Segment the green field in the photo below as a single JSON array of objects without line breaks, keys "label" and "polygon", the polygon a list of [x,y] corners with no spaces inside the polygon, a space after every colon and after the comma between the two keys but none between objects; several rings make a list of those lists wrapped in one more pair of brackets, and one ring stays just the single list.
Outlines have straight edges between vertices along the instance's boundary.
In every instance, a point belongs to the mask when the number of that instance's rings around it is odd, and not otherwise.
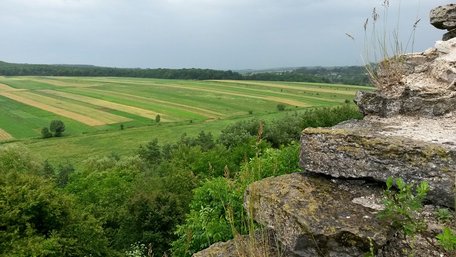
[{"label": "green field", "polygon": [[[83,154],[105,154],[111,152],[125,153],[137,148],[139,144],[146,142],[155,137],[160,138],[162,142],[173,141],[184,132],[195,134],[202,130],[216,132],[235,120],[257,117],[264,119],[271,119],[286,115],[291,111],[299,111],[309,108],[338,105],[352,99],[358,90],[370,90],[370,87],[289,82],[233,81],[206,81],[95,77],[0,77],[0,133],[0,141],[21,141],[40,152],[47,158],[52,158],[58,148],[60,158],[77,159]],[[65,138],[39,139],[41,129],[47,126],[54,119],[61,119],[66,125]],[[279,112],[277,108],[279,104],[286,105],[286,111]],[[160,124],[155,124],[155,117],[158,113],[161,118]],[[124,126],[125,130],[120,130],[120,124]]]}]

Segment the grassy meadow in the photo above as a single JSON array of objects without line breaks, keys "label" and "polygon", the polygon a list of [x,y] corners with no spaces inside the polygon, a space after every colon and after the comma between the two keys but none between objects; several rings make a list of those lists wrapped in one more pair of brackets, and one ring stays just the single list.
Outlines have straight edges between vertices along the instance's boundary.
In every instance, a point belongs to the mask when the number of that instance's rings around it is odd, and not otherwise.
[{"label": "grassy meadow", "polygon": [[[279,82],[212,80],[208,81],[98,77],[0,77],[0,142],[22,141],[45,158],[53,159],[57,154],[59,159],[80,160],[89,155],[130,152],[153,138],[159,138],[161,142],[173,141],[185,132],[190,135],[204,130],[215,134],[228,124],[240,119],[246,119],[255,117],[267,120],[281,117],[310,108],[335,106],[352,100],[357,90],[371,90],[367,87],[295,82]],[[64,138],[40,139],[40,131],[56,118],[62,120],[66,126]],[[285,105],[285,111],[278,111],[277,105]],[[160,124],[155,123],[156,115],[160,115]],[[120,129],[122,123],[124,130]]]}]

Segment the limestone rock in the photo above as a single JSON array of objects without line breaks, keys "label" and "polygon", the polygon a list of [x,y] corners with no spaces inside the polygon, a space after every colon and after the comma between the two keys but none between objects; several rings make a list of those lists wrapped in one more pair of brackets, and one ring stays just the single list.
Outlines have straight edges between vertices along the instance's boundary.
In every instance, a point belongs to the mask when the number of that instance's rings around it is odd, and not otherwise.
[{"label": "limestone rock", "polygon": [[449,5],[441,6],[437,7],[431,10],[430,15],[430,21],[432,25],[439,29],[445,29],[450,30],[456,28],[456,5],[454,4],[447,4]]},{"label": "limestone rock", "polygon": [[353,121],[344,123],[332,128],[308,129],[304,130],[302,136],[301,165],[306,171],[316,173],[328,175],[333,177],[356,178],[369,178],[379,181],[385,182],[388,177],[402,178],[409,183],[426,181],[430,184],[429,200],[436,204],[454,207],[454,199],[456,167],[456,117],[450,117],[435,119],[421,118],[419,119],[401,116],[390,118],[380,118],[372,116],[366,118],[362,121]]},{"label": "limestone rock", "polygon": [[362,205],[361,203],[371,202],[368,206],[372,207],[373,202],[378,202],[382,190],[374,190],[362,181],[340,182],[321,177],[314,177],[303,174],[292,174],[279,177],[264,179],[249,186],[245,194],[245,208],[253,211],[253,216],[256,221],[272,230],[284,247],[297,256],[306,257],[322,256],[326,257],[335,256],[341,257],[362,256],[370,250],[370,239],[375,246],[380,247],[386,244],[389,227],[376,218],[377,210]]},{"label": "limestone rock", "polygon": [[456,111],[456,37],[447,41],[438,41],[434,47],[422,53],[414,54],[409,54],[383,61],[380,66],[377,78],[377,91],[373,92],[359,92],[354,100],[365,115],[375,115],[385,117],[390,117],[396,115],[421,116],[430,117],[439,116]]}]

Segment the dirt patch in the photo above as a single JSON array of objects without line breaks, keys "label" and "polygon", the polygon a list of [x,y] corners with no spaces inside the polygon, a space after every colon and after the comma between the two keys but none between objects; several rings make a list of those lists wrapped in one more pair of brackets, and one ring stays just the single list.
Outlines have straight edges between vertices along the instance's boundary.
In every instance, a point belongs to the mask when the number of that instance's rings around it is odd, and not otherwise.
[{"label": "dirt patch", "polygon": [[96,126],[105,125],[108,124],[99,120],[95,119],[70,111],[60,108],[49,105],[27,98],[7,92],[0,92],[0,95],[21,103],[41,109],[58,115],[72,119],[90,126]]},{"label": "dirt patch", "polygon": [[14,139],[11,135],[4,130],[0,128],[0,141],[4,141]]},{"label": "dirt patch", "polygon": [[95,98],[79,95],[63,92],[51,90],[40,90],[46,93],[71,99],[87,103],[105,108],[113,110],[116,110],[128,113],[147,118],[151,119],[155,119],[155,118],[158,113],[161,117],[161,121],[169,121],[166,119],[166,115],[148,110],[136,107],[111,102]]}]

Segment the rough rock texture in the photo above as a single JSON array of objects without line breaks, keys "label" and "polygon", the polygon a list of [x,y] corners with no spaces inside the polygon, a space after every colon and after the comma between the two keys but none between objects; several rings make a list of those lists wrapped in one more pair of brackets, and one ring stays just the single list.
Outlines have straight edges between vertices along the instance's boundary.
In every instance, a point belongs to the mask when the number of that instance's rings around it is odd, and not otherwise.
[{"label": "rough rock texture", "polygon": [[212,245],[208,248],[194,254],[193,253],[193,257],[228,257],[257,256],[280,257],[295,257],[289,253],[285,253],[281,250],[276,248],[276,244],[273,241],[273,235],[268,232],[263,233],[257,233],[254,237],[250,238],[249,236],[240,236],[235,239],[224,242],[216,243]]},{"label": "rough rock texture", "polygon": [[371,117],[361,121],[355,121],[344,123],[332,128],[322,129],[305,129],[302,136],[301,166],[308,172],[320,173],[334,177],[355,178],[371,178],[378,181],[385,181],[389,177],[401,177],[407,182],[427,181],[431,189],[428,196],[431,201],[437,204],[454,207],[454,177],[456,173],[456,127],[454,126],[456,119],[451,119],[446,124],[440,120],[424,119],[420,121],[412,120],[407,122],[407,118],[399,117],[388,119],[380,119]]},{"label": "rough rock texture", "polygon": [[441,6],[437,7],[431,10],[430,15],[430,23],[434,26],[439,29],[445,29],[450,30],[454,28],[456,28],[456,5],[454,4],[447,4],[449,5]]},{"label": "rough rock texture", "polygon": [[445,41],[449,40],[456,37],[456,29],[453,29],[449,31],[443,35],[442,40]]},{"label": "rough rock texture", "polygon": [[292,174],[274,178],[266,179],[252,184],[247,190],[245,196],[245,209],[253,209],[253,219],[274,231],[276,236],[285,247],[298,256],[306,257],[323,256],[336,256],[340,257],[363,256],[370,248],[370,239],[378,247],[386,245],[389,227],[379,221],[376,217],[377,210],[369,208],[377,206],[382,192],[371,187],[363,181],[331,181],[326,178],[307,176],[303,174]]},{"label": "rough rock texture", "polygon": [[423,116],[431,117],[434,116],[440,116],[452,112],[456,110],[456,38],[446,41],[438,41],[434,47],[422,53],[406,55],[387,60],[380,64],[380,70],[378,73],[378,89],[374,92],[359,92],[354,100],[365,115],[376,115],[384,117],[388,117],[396,115]]}]

